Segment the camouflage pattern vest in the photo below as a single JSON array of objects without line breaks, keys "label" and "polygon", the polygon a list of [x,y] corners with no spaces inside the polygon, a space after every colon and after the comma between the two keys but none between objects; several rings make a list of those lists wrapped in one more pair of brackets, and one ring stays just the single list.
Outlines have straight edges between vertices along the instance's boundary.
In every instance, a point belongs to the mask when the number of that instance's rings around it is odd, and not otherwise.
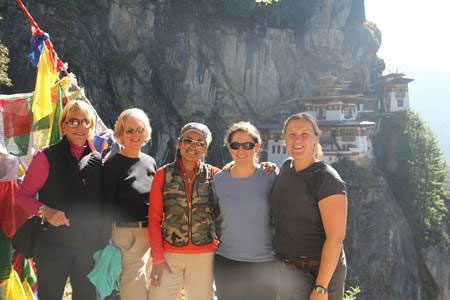
[{"label": "camouflage pattern vest", "polygon": [[164,211],[164,220],[162,226],[163,239],[171,245],[179,247],[186,246],[190,239],[195,246],[207,245],[212,242],[215,235],[214,229],[213,210],[210,198],[212,180],[211,171],[211,166],[201,162],[197,172],[192,191],[191,203],[189,205],[186,194],[186,185],[180,173],[180,169],[177,161],[164,166],[165,174],[165,182],[163,191]]}]

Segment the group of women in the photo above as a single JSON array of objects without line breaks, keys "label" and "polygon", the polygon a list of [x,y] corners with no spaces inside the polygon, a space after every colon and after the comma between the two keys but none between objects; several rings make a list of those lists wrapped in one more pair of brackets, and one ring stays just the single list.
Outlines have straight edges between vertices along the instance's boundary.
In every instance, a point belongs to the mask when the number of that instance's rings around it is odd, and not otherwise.
[{"label": "group of women", "polygon": [[[173,162],[157,169],[155,160],[140,151],[152,136],[148,116],[140,109],[128,109],[121,113],[115,125],[114,136],[123,149],[104,162],[91,143],[95,125],[95,113],[86,102],[74,101],[67,104],[61,113],[59,124],[63,137],[60,142],[36,154],[18,193],[17,202],[30,216],[39,214],[44,224],[39,230],[33,252],[38,269],[39,297],[44,300],[61,299],[66,281],[70,277],[73,292],[72,300],[96,298],[95,288],[85,276],[94,268],[93,253],[107,244],[110,239],[122,254],[122,271],[120,281],[120,299],[176,299],[182,289],[187,299],[208,300],[213,299],[213,282],[219,300],[242,299],[342,299],[346,270],[343,240],[345,236],[347,204],[345,184],[334,169],[321,161],[320,131],[313,117],[303,113],[293,115],[286,120],[283,130],[286,148],[291,157],[275,172],[267,171],[257,160],[262,143],[259,131],[249,122],[234,123],[227,131],[224,142],[233,160],[223,171],[203,162],[213,136],[205,124],[191,122],[182,127],[176,145],[176,154]],[[151,262],[147,259],[150,250]]]}]

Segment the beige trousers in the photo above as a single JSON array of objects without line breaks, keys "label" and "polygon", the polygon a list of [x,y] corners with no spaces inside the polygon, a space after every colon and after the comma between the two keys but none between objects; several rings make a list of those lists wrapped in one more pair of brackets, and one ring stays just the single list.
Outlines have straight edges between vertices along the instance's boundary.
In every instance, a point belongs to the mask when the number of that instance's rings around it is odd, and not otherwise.
[{"label": "beige trousers", "polygon": [[146,287],[146,279],[149,274],[151,261],[149,253],[150,251],[148,237],[148,232],[147,228],[136,228],[114,227],[112,233],[112,242],[120,251],[122,255],[122,271],[120,281],[120,296],[122,300],[149,300],[148,291]]},{"label": "beige trousers", "polygon": [[186,254],[173,253],[165,252],[164,255],[167,262],[173,273],[171,274],[165,271],[162,276],[160,286],[155,288],[150,286],[149,294],[151,300],[175,300],[183,287],[187,300],[211,300],[213,297],[213,265],[214,253]]}]

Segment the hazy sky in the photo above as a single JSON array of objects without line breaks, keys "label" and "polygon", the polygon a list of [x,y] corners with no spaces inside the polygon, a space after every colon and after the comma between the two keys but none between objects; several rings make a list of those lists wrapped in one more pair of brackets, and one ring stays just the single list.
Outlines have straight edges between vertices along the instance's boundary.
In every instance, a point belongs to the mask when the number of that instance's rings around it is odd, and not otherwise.
[{"label": "hazy sky", "polygon": [[447,19],[450,12],[450,0],[430,0],[426,1],[412,0],[365,0],[366,19],[375,23],[382,32],[382,43],[377,55],[384,60],[387,66],[385,72],[404,72],[407,76],[416,80],[409,84],[409,94],[411,108],[419,113],[422,118],[430,127],[438,140],[450,166],[450,44],[449,25]]},{"label": "hazy sky", "polygon": [[366,14],[366,18],[375,23],[382,32],[382,44],[378,53],[387,63],[387,69],[396,70],[397,64],[410,64],[421,67],[426,67],[434,70],[450,73],[450,48],[449,25],[447,21],[450,10],[450,1],[446,0],[430,0],[426,1],[412,0],[365,0]]}]

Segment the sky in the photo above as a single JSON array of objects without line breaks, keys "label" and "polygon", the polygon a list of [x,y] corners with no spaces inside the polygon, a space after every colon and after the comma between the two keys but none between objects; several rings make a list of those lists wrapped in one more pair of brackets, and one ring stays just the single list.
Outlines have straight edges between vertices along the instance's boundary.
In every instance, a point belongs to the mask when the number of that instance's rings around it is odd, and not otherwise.
[{"label": "sky", "polygon": [[416,111],[431,128],[437,138],[447,160],[448,165],[450,165],[450,39],[449,32],[450,24],[447,20],[450,9],[450,0],[429,0],[425,2],[417,0],[365,0],[366,19],[375,23],[382,33],[382,43],[377,55],[385,61],[386,65],[385,73],[398,71],[405,73],[407,77],[414,79],[409,85],[409,94],[411,108]]}]

